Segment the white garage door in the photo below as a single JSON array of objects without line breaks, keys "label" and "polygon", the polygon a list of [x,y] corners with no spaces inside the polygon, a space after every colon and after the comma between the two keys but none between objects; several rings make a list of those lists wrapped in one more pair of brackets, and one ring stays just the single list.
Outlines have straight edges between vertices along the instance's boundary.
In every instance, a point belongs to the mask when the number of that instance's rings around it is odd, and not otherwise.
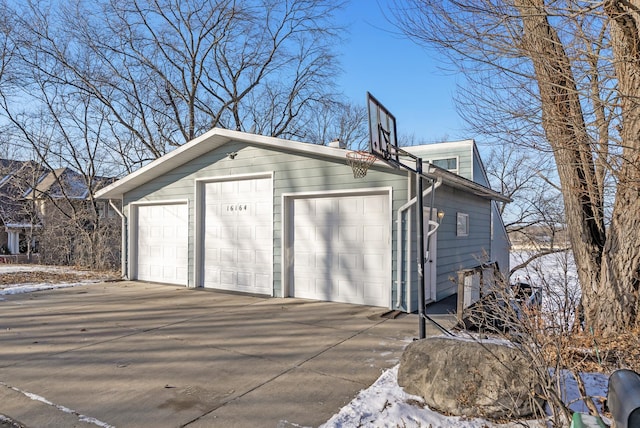
[{"label": "white garage door", "polygon": [[333,197],[294,199],[293,206],[294,232],[293,243],[293,293],[295,297],[387,307],[390,301],[390,262],[391,258],[389,196],[385,195],[362,195]]},{"label": "white garage door", "polygon": [[137,279],[156,282],[187,285],[188,265],[188,204],[181,204],[138,206],[137,235]]},{"label": "white garage door", "polygon": [[203,208],[204,206],[203,239],[203,287],[272,295],[273,285],[273,206],[272,179],[268,177],[206,183],[204,187]]}]

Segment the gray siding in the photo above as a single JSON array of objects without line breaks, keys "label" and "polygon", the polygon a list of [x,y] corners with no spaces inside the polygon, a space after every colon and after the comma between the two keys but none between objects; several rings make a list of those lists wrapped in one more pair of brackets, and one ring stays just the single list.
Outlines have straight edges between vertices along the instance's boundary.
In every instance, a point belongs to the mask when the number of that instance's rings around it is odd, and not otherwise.
[{"label": "gray siding", "polygon": [[474,147],[473,166],[473,177],[465,177],[472,180],[486,187],[491,187],[489,183],[485,174],[485,170],[478,152]]},{"label": "gray siding", "polygon": [[[448,190],[436,192],[436,204],[437,208],[444,211],[445,215],[438,232],[437,264],[438,268],[437,279],[438,288],[437,301],[457,292],[457,287],[455,274],[458,270],[473,267],[487,261],[491,250],[490,223],[491,225],[490,201],[455,189],[447,189],[446,186],[441,186]],[[457,212],[469,214],[469,235],[460,237],[456,235]]]},{"label": "gray siding", "polygon": [[498,262],[499,269],[505,279],[508,279],[510,268],[510,254],[511,244],[505,227],[496,203],[492,203],[493,219],[493,236],[491,252],[492,260]]},{"label": "gray siding", "polygon": [[416,147],[411,147],[407,148],[413,153],[422,158],[424,162],[455,157],[458,157],[458,174],[472,181],[473,177],[473,143],[470,139],[466,141],[427,145]]},{"label": "gray siding", "polygon": [[[490,233],[491,211],[490,201],[450,187],[443,185],[436,189],[434,208],[445,213],[437,233],[436,286],[436,300],[440,300],[457,292],[456,274],[458,270],[476,266],[488,260],[491,250],[491,237]],[[418,301],[417,296],[418,284],[416,241],[414,232],[411,242],[412,249],[410,259],[412,308],[417,308]],[[458,211],[469,215],[469,235],[464,237],[456,237],[456,219]],[[412,220],[414,215],[416,210],[412,210]],[[427,206],[429,201],[425,200]]]}]

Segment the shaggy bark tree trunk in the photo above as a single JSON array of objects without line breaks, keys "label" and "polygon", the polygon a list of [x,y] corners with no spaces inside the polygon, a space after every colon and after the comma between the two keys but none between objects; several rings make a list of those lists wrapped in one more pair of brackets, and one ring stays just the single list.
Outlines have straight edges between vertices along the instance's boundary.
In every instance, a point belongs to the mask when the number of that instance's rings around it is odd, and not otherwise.
[{"label": "shaggy bark tree trunk", "polygon": [[588,133],[570,60],[558,35],[548,21],[544,0],[516,0],[515,4],[521,14],[524,30],[522,47],[532,60],[541,99],[543,127],[553,150],[562,187],[568,229],[582,290],[585,321],[588,326],[606,334],[622,331],[637,324],[638,286],[640,275],[640,210],[638,137],[640,133],[637,98],[640,94],[639,65],[638,49],[640,45],[636,23],[637,15],[631,13],[617,1],[608,2],[606,10],[612,21],[614,52],[622,104],[620,110],[623,116],[622,142],[625,148],[620,162],[621,168],[616,174],[618,185],[611,226],[605,230],[602,179],[597,176],[592,148],[594,142]]},{"label": "shaggy bark tree trunk", "polygon": [[638,293],[640,282],[640,37],[639,13],[640,1],[617,1],[607,0],[604,4],[605,11],[610,20],[610,28],[620,102],[621,120],[620,138],[623,147],[619,170],[614,172],[617,182],[617,191],[613,209],[613,215],[603,256],[600,304],[587,306],[587,319],[611,318],[610,328],[620,330],[638,325]]}]

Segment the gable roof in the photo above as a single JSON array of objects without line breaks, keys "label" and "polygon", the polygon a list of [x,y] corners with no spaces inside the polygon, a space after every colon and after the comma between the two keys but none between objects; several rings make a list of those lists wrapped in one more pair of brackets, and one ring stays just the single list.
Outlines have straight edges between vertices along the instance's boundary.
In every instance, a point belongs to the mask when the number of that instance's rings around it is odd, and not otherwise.
[{"label": "gable roof", "polygon": [[[109,185],[96,192],[96,198],[115,199],[121,199],[124,194],[202,155],[218,148],[229,142],[233,141],[295,153],[319,156],[335,159],[346,163],[346,155],[348,151],[344,149],[293,141],[219,128],[213,129],[150,163],[136,171]],[[509,202],[508,198],[492,190],[443,169],[430,165],[428,172],[423,174],[429,178],[441,178],[443,182],[453,187],[460,188],[486,198]],[[391,171],[395,171],[393,167],[387,165],[383,162],[378,162]]]},{"label": "gable roof", "polygon": [[[35,219],[35,214],[28,201],[45,197],[56,199],[66,198],[71,199],[85,199],[91,194],[85,177],[81,174],[69,168],[59,168],[52,171],[34,161],[21,161],[5,159],[0,159],[0,223],[5,225],[12,224],[31,224]],[[116,179],[101,177],[93,177],[94,188],[103,186],[111,183]]]},{"label": "gable roof", "polygon": [[26,196],[30,198],[38,198],[44,195],[53,198],[84,199],[89,195],[89,189],[86,183],[84,176],[66,167],[64,167],[47,172],[35,186],[31,188]]}]

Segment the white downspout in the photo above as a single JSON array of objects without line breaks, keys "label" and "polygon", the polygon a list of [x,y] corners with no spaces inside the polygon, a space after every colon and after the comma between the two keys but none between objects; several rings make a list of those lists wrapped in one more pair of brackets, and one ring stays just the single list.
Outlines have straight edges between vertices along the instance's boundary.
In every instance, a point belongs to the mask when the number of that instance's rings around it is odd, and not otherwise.
[{"label": "white downspout", "polygon": [[127,279],[126,260],[126,253],[125,249],[126,245],[126,218],[124,215],[113,202],[113,200],[109,198],[109,204],[116,212],[121,218],[121,274],[122,278]]},{"label": "white downspout", "polygon": [[[414,197],[404,205],[398,209],[397,214],[396,226],[397,226],[397,276],[396,280],[397,286],[396,308],[401,306],[401,297],[405,287],[408,287],[410,277],[407,278],[407,282],[403,288],[402,279],[402,262],[403,258],[400,256],[402,253],[402,214],[416,204],[418,197]],[[423,192],[423,197],[429,195],[432,189],[435,190],[442,184],[442,178],[438,177],[435,184],[432,186],[428,186]],[[408,292],[405,292],[406,304],[407,312],[411,312],[410,302],[411,302],[410,296]],[[411,240],[409,237],[408,242],[409,247],[408,250],[410,256],[411,244]],[[409,231],[411,231],[410,226],[409,224]]]}]

